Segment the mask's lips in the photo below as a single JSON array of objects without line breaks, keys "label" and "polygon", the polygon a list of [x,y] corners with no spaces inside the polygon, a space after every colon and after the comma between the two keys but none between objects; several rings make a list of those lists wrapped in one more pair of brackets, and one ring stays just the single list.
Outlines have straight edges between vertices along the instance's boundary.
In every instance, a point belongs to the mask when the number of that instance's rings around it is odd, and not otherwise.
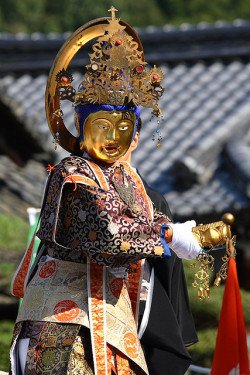
[{"label": "mask's lips", "polygon": [[118,151],[119,147],[119,145],[115,144],[109,144],[111,145],[107,145],[103,147],[106,152],[111,154]]}]

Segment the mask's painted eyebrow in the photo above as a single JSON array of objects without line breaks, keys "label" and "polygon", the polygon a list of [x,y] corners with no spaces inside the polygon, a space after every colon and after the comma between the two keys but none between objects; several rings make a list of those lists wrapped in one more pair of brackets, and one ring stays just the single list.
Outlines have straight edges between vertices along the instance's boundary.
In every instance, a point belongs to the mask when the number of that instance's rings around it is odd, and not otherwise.
[{"label": "mask's painted eyebrow", "polygon": [[99,118],[95,119],[92,121],[93,123],[96,122],[105,122],[110,124],[113,123],[109,120],[105,118]]}]

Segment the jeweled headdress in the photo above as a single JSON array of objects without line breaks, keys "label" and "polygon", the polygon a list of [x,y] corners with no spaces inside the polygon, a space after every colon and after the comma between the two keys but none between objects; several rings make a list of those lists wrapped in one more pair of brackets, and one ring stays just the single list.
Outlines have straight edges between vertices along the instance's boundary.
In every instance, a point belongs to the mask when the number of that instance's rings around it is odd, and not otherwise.
[{"label": "jeweled headdress", "polygon": [[[71,152],[77,152],[79,146],[76,138],[66,128],[63,121],[63,115],[60,105],[60,100],[70,100],[75,106],[81,104],[108,104],[116,106],[126,105],[131,106],[138,105],[152,108],[153,112],[158,118],[162,113],[158,106],[158,101],[164,91],[161,85],[163,74],[160,69],[154,67],[148,70],[140,40],[134,29],[123,21],[115,17],[116,8],[111,7],[112,17],[94,20],[78,29],[64,44],[57,56],[49,76],[46,93],[46,110],[48,122],[53,136],[62,147]],[[77,92],[72,85],[73,77],[66,69],[74,56],[87,42],[97,38],[92,48],[93,52],[89,54],[91,63],[86,66],[86,72]]]}]

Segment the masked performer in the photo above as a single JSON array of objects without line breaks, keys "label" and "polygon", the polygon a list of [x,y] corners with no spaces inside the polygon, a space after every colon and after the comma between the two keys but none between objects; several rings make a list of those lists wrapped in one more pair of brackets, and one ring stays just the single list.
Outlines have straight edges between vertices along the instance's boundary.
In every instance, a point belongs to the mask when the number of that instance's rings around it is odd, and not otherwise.
[{"label": "masked performer", "polygon": [[[162,258],[170,256],[169,246],[181,257],[191,259],[196,257],[201,249],[191,232],[192,227],[196,223],[172,224],[169,218],[155,210],[140,178],[127,162],[119,161],[129,148],[136,133],[140,112],[138,105],[152,108],[155,115],[159,116],[158,100],[163,91],[161,86],[162,72],[156,68],[147,71],[141,44],[136,32],[128,25],[115,17],[115,9],[111,8],[112,17],[93,21],[77,30],[60,50],[50,73],[46,94],[46,104],[48,123],[57,142],[73,154],[51,169],[41,212],[40,225],[37,235],[43,244],[41,249],[42,255],[33,276],[27,284],[31,245],[27,251],[12,282],[13,294],[24,297],[17,319],[11,351],[11,374],[99,374],[149,374],[137,332],[137,323],[139,292],[144,258]],[[95,38],[84,79],[76,93],[73,88],[71,74],[65,69],[79,48]],[[65,126],[60,102],[65,99],[71,100],[75,108],[75,122],[80,137],[74,137]]]}]

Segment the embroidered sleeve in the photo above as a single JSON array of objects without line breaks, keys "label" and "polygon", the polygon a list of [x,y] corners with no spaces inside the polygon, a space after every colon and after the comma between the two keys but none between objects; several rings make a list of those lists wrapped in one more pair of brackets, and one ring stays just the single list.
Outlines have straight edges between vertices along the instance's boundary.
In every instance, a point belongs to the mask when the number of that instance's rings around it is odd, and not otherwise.
[{"label": "embroidered sleeve", "polygon": [[132,212],[125,203],[108,191],[104,192],[101,188],[90,189],[82,185],[78,185],[76,190],[73,184],[69,184],[64,187],[61,201],[55,238],[57,244],[70,249],[76,249],[80,251],[84,251],[88,256],[110,265],[124,265],[145,257],[162,256],[163,250],[162,244],[159,235],[155,229],[155,223],[143,216],[139,216]]},{"label": "embroidered sleeve", "polygon": [[157,233],[160,235],[161,231],[161,227],[164,225],[167,225],[172,222],[171,221],[169,217],[162,213],[158,211],[154,210],[154,221],[152,225],[152,226],[156,232]]},{"label": "embroidered sleeve", "polygon": [[127,266],[142,258],[156,256],[163,256],[163,246],[160,238],[159,231],[161,221],[165,219],[159,215],[153,221],[141,213],[137,204],[132,208],[121,199],[115,190],[105,190],[100,188],[94,175],[87,166],[82,163],[77,166],[77,160],[69,159],[64,162],[59,164],[55,170],[48,189],[45,207],[41,220],[41,226],[37,235],[42,240],[56,244],[57,248],[65,253],[80,252],[90,257],[100,264],[104,264],[115,267],[120,266]]},{"label": "embroidered sleeve", "polygon": [[161,220],[165,220],[163,221],[170,223],[172,222],[170,218],[165,214],[159,211],[157,211],[155,206],[153,203],[154,209],[154,221],[156,221],[156,222]]}]

